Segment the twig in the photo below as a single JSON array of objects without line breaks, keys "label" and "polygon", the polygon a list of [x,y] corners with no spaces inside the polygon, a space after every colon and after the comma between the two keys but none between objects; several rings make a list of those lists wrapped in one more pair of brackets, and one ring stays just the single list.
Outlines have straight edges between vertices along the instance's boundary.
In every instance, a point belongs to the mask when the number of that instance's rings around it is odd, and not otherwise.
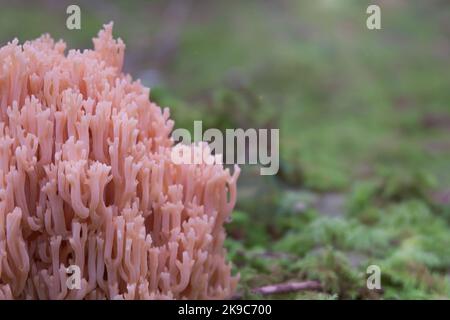
[{"label": "twig", "polygon": [[305,281],[303,282],[292,282],[280,284],[275,284],[253,289],[252,292],[257,294],[266,295],[286,293],[301,291],[306,291],[310,290],[319,291],[323,289],[320,283],[316,281]]}]

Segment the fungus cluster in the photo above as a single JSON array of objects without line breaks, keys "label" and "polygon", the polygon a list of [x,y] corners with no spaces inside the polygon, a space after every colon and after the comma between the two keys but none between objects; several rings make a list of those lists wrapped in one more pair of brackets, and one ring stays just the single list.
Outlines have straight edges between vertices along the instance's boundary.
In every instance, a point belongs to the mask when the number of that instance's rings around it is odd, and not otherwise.
[{"label": "fungus cluster", "polygon": [[[177,164],[170,160],[174,143],[170,136],[174,125],[167,109],[163,110],[149,100],[149,89],[122,72],[125,46],[121,40],[113,40],[111,23],[94,39],[94,50],[70,50],[66,55],[64,42],[55,42],[47,35],[21,45],[15,40],[0,49],[0,299],[148,299],[169,298],[210,299],[231,297],[237,283],[237,277],[232,276],[230,264],[226,263],[223,245],[225,236],[224,225],[235,205],[238,168],[232,174],[220,164]],[[67,287],[68,270],[72,265],[79,268],[81,280],[78,290]],[[196,149],[207,150],[205,143],[182,147]]]}]

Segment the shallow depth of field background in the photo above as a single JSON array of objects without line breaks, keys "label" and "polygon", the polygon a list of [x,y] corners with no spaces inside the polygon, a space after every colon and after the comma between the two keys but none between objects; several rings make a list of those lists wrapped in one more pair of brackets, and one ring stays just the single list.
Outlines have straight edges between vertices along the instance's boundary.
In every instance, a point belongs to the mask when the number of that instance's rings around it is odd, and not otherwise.
[{"label": "shallow depth of field background", "polygon": [[[192,129],[194,120],[203,120],[204,128],[280,128],[280,167],[278,176],[261,177],[258,167],[244,167],[239,184],[239,201],[228,229],[227,249],[235,271],[242,275],[237,295],[244,298],[332,299],[450,298],[450,3],[445,0],[395,0],[385,1],[333,0],[299,1],[292,0],[200,1],[169,0],[165,1],[0,1],[0,45],[17,36],[22,43],[49,31],[55,39],[64,38],[70,48],[92,48],[91,39],[105,22],[114,21],[114,33],[126,42],[125,71],[152,88],[151,99],[170,108],[177,127]],[[261,297],[251,290],[264,285],[303,280],[319,280],[323,287],[322,291],[272,295]],[[82,31],[70,31],[65,28],[66,6],[79,3],[82,11]],[[368,4],[380,4],[382,12],[382,31],[368,31],[365,25]],[[371,291],[366,288],[366,267],[371,264],[379,265],[382,272],[382,291]]]}]

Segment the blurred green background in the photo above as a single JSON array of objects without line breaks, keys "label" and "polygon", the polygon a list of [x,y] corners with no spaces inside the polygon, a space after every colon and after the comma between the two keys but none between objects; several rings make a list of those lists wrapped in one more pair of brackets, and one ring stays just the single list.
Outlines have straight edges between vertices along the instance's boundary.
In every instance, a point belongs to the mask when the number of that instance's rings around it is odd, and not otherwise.
[{"label": "blurred green background", "polygon": [[[228,229],[227,247],[236,272],[242,274],[237,298],[341,299],[448,299],[450,295],[450,3],[444,0],[392,0],[388,1],[342,0],[293,1],[288,0],[168,1],[0,1],[0,41],[2,45],[16,37],[22,42],[48,32],[56,39],[63,38],[70,48],[90,48],[92,39],[104,23],[114,21],[114,33],[126,42],[125,71],[152,88],[151,99],[170,108],[177,127],[192,128],[194,120],[203,120],[204,127],[227,128],[280,128],[281,164],[278,176],[259,176],[259,167],[244,167],[239,184],[239,201]],[[318,280],[323,290],[266,295],[255,294],[255,288],[271,284]],[[366,9],[370,3],[381,5],[383,30],[371,31],[366,28]],[[70,3],[81,6],[82,29],[71,31],[65,28],[66,8]],[[380,265],[382,290],[367,290],[366,285],[366,267],[372,264]]]}]

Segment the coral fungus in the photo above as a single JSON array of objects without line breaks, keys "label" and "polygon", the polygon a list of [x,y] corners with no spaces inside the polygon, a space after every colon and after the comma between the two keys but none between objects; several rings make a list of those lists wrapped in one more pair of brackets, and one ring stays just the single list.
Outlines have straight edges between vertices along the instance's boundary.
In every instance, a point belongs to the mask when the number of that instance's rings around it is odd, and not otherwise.
[{"label": "coral fungus", "polygon": [[[47,35],[21,45],[15,40],[0,49],[0,299],[125,299],[180,298],[199,299],[226,298],[233,294],[237,281],[231,274],[231,267],[225,260],[224,240],[225,232],[223,227],[236,201],[236,182],[239,172],[237,167],[232,175],[219,164],[174,164],[170,156],[174,143],[170,136],[173,125],[167,109],[163,110],[149,99],[149,89],[122,72],[125,46],[121,40],[113,40],[111,23],[94,40],[94,50],[70,50],[66,56],[64,42],[55,42]],[[66,281],[71,275],[66,270],[71,266],[78,266],[81,280],[79,288],[69,289]],[[185,148],[209,148],[204,144],[196,144]]]}]

